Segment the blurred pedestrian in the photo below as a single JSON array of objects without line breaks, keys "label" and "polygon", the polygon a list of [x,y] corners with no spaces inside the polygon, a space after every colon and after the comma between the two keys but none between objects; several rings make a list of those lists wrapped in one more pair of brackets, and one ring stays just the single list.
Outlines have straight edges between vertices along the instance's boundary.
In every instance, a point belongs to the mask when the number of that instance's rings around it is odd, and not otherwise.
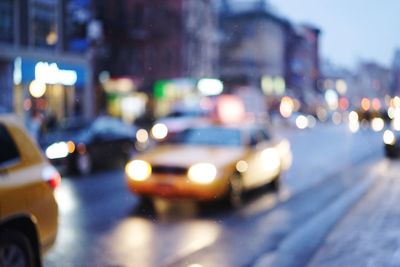
[{"label": "blurred pedestrian", "polygon": [[39,111],[35,111],[32,115],[32,116],[29,122],[28,123],[28,130],[32,137],[37,141],[38,141],[41,135],[41,131],[43,123],[43,116]]}]

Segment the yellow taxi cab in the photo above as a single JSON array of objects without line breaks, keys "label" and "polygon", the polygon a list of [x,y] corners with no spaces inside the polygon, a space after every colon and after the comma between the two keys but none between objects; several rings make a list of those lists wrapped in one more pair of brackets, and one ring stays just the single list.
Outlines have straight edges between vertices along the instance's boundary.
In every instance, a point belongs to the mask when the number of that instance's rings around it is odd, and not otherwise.
[{"label": "yellow taxi cab", "polygon": [[16,116],[10,115],[0,115],[0,266],[41,266],[41,256],[54,242],[56,237],[58,224],[58,208],[53,193],[54,188],[58,186],[61,180],[60,174],[48,162],[44,157],[33,140],[26,133]]},{"label": "yellow taxi cab", "polygon": [[277,189],[282,171],[286,170],[291,164],[292,156],[289,142],[284,139],[273,138],[264,126],[247,126],[231,127],[211,124],[187,129],[175,135],[169,140],[146,152],[139,154],[128,163],[125,169],[127,186],[133,193],[146,198],[160,197],[165,198],[187,198],[202,201],[210,201],[220,199],[225,199],[235,206],[241,202],[241,196],[244,191],[254,189],[269,183]]}]

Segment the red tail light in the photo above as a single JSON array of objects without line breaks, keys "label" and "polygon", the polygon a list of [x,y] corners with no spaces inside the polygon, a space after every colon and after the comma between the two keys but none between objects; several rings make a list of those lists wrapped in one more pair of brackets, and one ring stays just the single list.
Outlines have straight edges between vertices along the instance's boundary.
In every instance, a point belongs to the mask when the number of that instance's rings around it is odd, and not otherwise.
[{"label": "red tail light", "polygon": [[61,183],[61,176],[57,170],[53,167],[52,166],[48,166],[44,168],[42,173],[43,175],[43,179],[48,183],[50,187],[54,189],[58,187]]},{"label": "red tail light", "polygon": [[55,172],[53,176],[47,181],[50,186],[54,189],[58,187],[61,183],[61,177],[59,173],[57,172]]}]

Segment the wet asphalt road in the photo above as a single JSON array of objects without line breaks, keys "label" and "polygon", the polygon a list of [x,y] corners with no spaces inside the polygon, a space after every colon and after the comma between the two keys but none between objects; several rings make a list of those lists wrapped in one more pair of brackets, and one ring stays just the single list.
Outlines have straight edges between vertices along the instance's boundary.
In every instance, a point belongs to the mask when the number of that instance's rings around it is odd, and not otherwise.
[{"label": "wet asphalt road", "polygon": [[[161,200],[157,201],[157,212],[153,212],[140,205],[139,199],[127,191],[124,182],[122,168],[97,172],[87,177],[64,177],[63,184],[56,193],[60,209],[60,222],[58,239],[54,247],[45,257],[45,266],[189,266],[193,267],[206,266],[268,266],[263,259],[276,254],[282,244],[299,229],[343,195],[366,179],[367,174],[383,157],[382,152],[381,133],[375,133],[365,130],[352,135],[345,126],[321,125],[314,129],[303,131],[292,129],[281,129],[278,134],[287,137],[291,143],[294,159],[292,167],[283,177],[283,186],[278,193],[266,188],[248,196],[244,206],[237,211],[209,205],[198,208],[194,203],[186,202],[167,203]],[[299,266],[306,265],[310,255],[305,254]]]}]

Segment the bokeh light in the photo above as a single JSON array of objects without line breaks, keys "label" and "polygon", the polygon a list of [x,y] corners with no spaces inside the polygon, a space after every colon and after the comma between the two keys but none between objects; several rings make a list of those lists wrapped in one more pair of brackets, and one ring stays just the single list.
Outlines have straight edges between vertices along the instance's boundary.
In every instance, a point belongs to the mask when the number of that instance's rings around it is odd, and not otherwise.
[{"label": "bokeh light", "polygon": [[161,123],[158,123],[154,125],[151,130],[151,135],[156,139],[160,140],[165,138],[168,134],[168,129],[166,125]]},{"label": "bokeh light", "polygon": [[297,116],[296,121],[296,125],[299,129],[303,129],[307,128],[308,124],[308,120],[306,116],[302,115],[298,115],[300,116]]},{"label": "bokeh light", "polygon": [[294,109],[294,105],[293,101],[290,97],[286,96],[282,98],[280,106],[280,111],[281,115],[285,118],[289,118],[291,115]]},{"label": "bokeh light", "polygon": [[373,118],[371,122],[371,127],[373,130],[374,131],[378,132],[383,130],[384,126],[384,120],[381,118]]},{"label": "bokeh light", "polygon": [[147,142],[149,137],[148,132],[144,129],[139,129],[136,134],[136,138],[138,142],[142,143],[146,143]]}]

